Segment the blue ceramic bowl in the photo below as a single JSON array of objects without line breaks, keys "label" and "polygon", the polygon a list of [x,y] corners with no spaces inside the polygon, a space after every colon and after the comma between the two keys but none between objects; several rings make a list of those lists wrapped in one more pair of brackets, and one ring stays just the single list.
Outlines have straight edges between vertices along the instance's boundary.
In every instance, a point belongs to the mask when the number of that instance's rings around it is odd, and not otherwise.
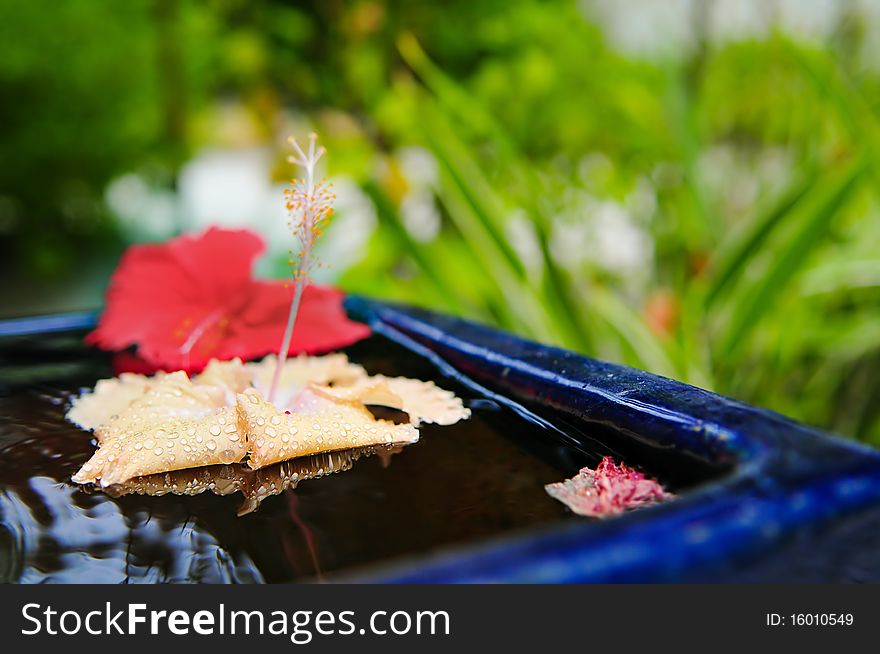
[{"label": "blue ceramic bowl", "polygon": [[[616,451],[635,453],[628,461],[649,460],[656,466],[700,472],[683,476],[707,480],[683,491],[672,501],[601,522],[585,519],[452,550],[402,566],[371,571],[356,580],[387,582],[631,582],[730,581],[880,581],[880,453],[789,420],[784,417],[669,379],[539,344],[457,318],[358,297],[348,297],[346,305],[351,317],[369,323],[373,330],[425,358],[474,391],[531,417],[546,413],[582,424],[586,428],[558,434],[568,446],[596,451],[592,444],[577,439],[601,439]],[[0,321],[0,336],[86,329],[95,323],[94,313]],[[547,438],[548,429],[536,429],[534,438]]]},{"label": "blue ceramic bowl", "polygon": [[627,582],[714,581],[880,581],[880,453],[792,421],[776,413],[753,407],[671,379],[531,342],[484,326],[423,310],[350,296],[345,305],[351,317],[369,324],[373,330],[426,357],[458,380],[495,400],[516,408],[524,404],[570,415],[619,441],[650,449],[682,466],[697,465],[723,470],[716,478],[678,496],[676,500],[599,523],[590,521],[463,549],[370,576],[371,580],[387,582]]}]

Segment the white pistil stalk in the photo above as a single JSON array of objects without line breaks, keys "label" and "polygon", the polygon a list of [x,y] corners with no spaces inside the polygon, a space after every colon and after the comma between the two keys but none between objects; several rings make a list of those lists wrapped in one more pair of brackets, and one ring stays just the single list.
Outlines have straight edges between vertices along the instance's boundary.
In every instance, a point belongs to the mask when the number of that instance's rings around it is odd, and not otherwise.
[{"label": "white pistil stalk", "polygon": [[290,347],[295,324],[304,291],[308,281],[308,275],[314,263],[313,250],[314,244],[332,215],[332,203],[335,198],[332,192],[332,186],[315,180],[316,165],[325,153],[325,149],[316,147],[317,135],[313,133],[309,135],[309,146],[307,152],[303,150],[294,138],[288,139],[298,155],[289,157],[288,161],[303,168],[306,174],[305,178],[292,180],[291,188],[285,191],[287,208],[291,217],[289,225],[300,244],[300,252],[293,272],[294,278],[294,294],[268,397],[269,402],[273,402]]}]

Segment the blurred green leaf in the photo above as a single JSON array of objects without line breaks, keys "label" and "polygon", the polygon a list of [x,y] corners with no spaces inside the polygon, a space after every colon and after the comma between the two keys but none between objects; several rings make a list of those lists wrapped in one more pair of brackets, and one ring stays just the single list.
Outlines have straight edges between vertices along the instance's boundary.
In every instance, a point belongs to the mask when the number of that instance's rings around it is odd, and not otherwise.
[{"label": "blurred green leaf", "polygon": [[725,357],[732,356],[747,344],[750,335],[760,324],[763,317],[774,308],[776,297],[781,293],[792,277],[800,271],[814,249],[820,245],[825,238],[831,223],[849,197],[863,169],[861,161],[846,166],[825,179],[811,191],[810,200],[796,212],[786,214],[787,221],[793,221],[796,217],[798,222],[792,236],[764,254],[770,258],[768,267],[757,279],[740,282],[737,292],[737,302],[733,307],[729,321],[725,325],[720,338],[719,352]]}]

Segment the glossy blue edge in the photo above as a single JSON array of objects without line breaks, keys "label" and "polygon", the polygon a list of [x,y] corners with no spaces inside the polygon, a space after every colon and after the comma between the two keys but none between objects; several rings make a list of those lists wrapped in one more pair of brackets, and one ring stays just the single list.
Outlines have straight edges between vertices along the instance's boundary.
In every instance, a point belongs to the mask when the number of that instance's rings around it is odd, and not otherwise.
[{"label": "glossy blue edge", "polygon": [[599,523],[592,521],[517,536],[447,552],[367,576],[366,580],[386,582],[607,582],[722,581],[874,581],[880,579],[880,453],[763,410],[666,378],[531,342],[491,328],[425,310],[350,295],[345,304],[350,317],[369,324],[373,330],[432,360],[445,372],[481,392],[516,407],[516,400],[531,401],[611,426],[653,446],[669,449],[730,469],[720,480],[706,483],[672,501]]},{"label": "glossy blue edge", "polygon": [[0,320],[0,337],[21,336],[45,333],[50,333],[93,328],[97,322],[97,312],[77,312],[73,313],[6,319]]}]

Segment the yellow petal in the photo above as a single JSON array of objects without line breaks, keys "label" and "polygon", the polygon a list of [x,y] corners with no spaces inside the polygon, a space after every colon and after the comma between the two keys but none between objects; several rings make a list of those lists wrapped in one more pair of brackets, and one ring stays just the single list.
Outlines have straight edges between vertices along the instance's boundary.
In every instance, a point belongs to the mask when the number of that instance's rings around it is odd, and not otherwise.
[{"label": "yellow petal", "polygon": [[80,483],[99,482],[104,486],[125,481],[135,476],[221,463],[239,462],[247,452],[244,432],[239,430],[238,406],[218,407],[204,389],[193,384],[183,371],[156,377],[143,395],[94,431],[100,445],[98,450],[72,479]]},{"label": "yellow petal", "polygon": [[408,414],[413,425],[417,426],[423,422],[450,425],[470,416],[470,410],[464,407],[462,400],[449,391],[437,387],[434,383],[401,377],[386,377],[381,374],[359,380],[348,386],[339,385],[314,387],[315,392],[328,399],[343,402],[359,402],[369,405],[385,406],[403,411]]},{"label": "yellow petal", "polygon": [[[291,396],[311,383],[322,385],[351,384],[368,376],[364,368],[349,361],[345,354],[336,353],[323,356],[310,356],[300,355],[286,361],[279,380],[279,386],[273,401],[280,406],[288,406]],[[268,396],[276,366],[277,359],[273,354],[256,363],[249,363],[244,366],[251,376],[253,385],[264,397]]]},{"label": "yellow petal", "polygon": [[83,429],[92,430],[108,422],[111,418],[124,410],[136,399],[140,398],[153,383],[153,379],[139,374],[124,373],[117,378],[103,379],[98,381],[93,391],[84,394],[74,400],[66,416],[69,421]]},{"label": "yellow petal", "polygon": [[158,420],[149,415],[145,418],[131,411],[112,422],[112,432],[105,433],[98,450],[72,478],[76,483],[99,483],[104,486],[122,483],[134,477],[169,471],[219,464],[228,464],[242,460],[248,451],[239,423],[240,417],[237,407],[224,407],[209,416],[192,418],[165,418]]},{"label": "yellow petal", "polygon": [[256,469],[284,460],[324,452],[350,449],[373,445],[385,445],[417,442],[419,432],[411,425],[396,425],[387,421],[377,420],[362,406],[334,402],[316,395],[307,390],[300,393],[293,413],[287,414],[266,401],[257,390],[249,390],[237,397],[248,435],[249,465]]},{"label": "yellow petal", "polygon": [[243,391],[251,385],[251,373],[247,370],[239,357],[228,361],[211,360],[203,371],[193,379],[193,383],[210,396],[213,402],[218,406],[231,405],[235,403],[235,395]]},{"label": "yellow petal", "polygon": [[153,378],[152,382],[141,396],[131,402],[129,406],[96,429],[96,435],[100,441],[120,431],[129,419],[142,424],[156,423],[159,427],[163,421],[174,419],[194,419],[205,418],[216,412],[218,407],[212,398],[204,389],[194,385],[182,370]]},{"label": "yellow petal", "polygon": [[382,406],[404,411],[404,399],[392,392],[387,380],[375,377],[367,377],[350,385],[341,385],[327,386],[314,384],[309,387],[314,393],[326,399],[341,403]]}]

